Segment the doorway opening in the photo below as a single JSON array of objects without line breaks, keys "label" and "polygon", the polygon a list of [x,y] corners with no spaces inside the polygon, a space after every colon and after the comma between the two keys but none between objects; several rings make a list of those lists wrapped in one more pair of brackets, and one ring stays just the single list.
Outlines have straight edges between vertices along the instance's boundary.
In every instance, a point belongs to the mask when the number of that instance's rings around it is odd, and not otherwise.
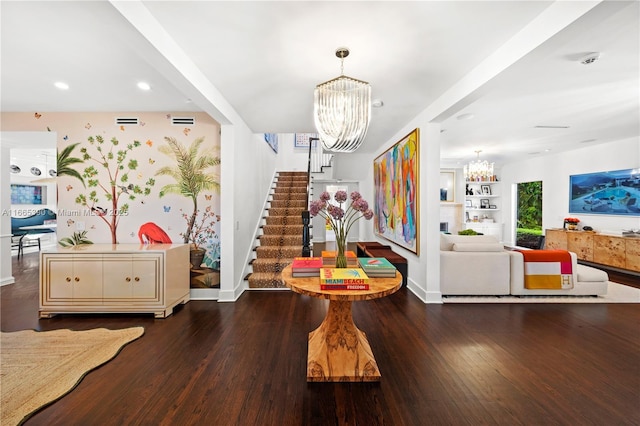
[{"label": "doorway opening", "polygon": [[522,247],[534,249],[540,249],[544,248],[544,237],[542,227],[542,202],[543,188],[542,181],[527,182],[518,183],[516,191],[517,196],[516,229],[516,245]]}]

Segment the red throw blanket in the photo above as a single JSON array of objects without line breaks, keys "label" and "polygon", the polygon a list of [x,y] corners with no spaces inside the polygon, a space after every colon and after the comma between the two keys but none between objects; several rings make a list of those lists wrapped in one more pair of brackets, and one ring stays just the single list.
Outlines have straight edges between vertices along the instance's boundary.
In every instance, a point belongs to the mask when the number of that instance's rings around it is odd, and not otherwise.
[{"label": "red throw blanket", "polygon": [[568,251],[560,250],[520,250],[524,257],[524,286],[528,289],[573,289],[571,254]]}]

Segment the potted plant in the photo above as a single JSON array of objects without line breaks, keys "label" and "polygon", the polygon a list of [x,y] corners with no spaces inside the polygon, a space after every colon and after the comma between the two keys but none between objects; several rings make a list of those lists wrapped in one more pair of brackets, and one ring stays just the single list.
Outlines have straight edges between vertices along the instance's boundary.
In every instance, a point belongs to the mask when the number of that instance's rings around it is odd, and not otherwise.
[{"label": "potted plant", "polygon": [[578,223],[581,221],[577,218],[572,217],[568,217],[564,219],[564,227],[569,230],[577,230],[578,226]]},{"label": "potted plant", "polygon": [[[216,236],[215,228],[215,224],[220,221],[220,216],[216,214],[212,211],[210,205],[201,214],[200,210],[196,210],[196,220],[189,229],[189,234],[183,233],[179,234],[191,245],[190,256],[190,262],[193,269],[200,269],[207,251],[203,246]],[[192,216],[180,210],[183,218],[189,223]]]}]

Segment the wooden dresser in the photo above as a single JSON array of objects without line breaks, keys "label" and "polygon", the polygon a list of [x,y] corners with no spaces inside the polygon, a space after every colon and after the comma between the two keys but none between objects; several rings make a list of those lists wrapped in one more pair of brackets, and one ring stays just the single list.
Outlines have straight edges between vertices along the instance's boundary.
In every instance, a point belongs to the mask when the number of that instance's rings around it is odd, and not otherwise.
[{"label": "wooden dresser", "polygon": [[158,318],[163,318],[171,314],[175,305],[187,303],[190,298],[190,269],[188,244],[158,244],[152,245],[130,244],[93,244],[43,251],[40,255],[40,289],[39,312],[41,318],[47,318],[58,313],[152,313]]},{"label": "wooden dresser", "polygon": [[561,229],[547,229],[545,233],[545,248],[567,250],[576,253],[579,260],[596,263],[617,268],[640,272],[640,238],[626,237],[604,234],[588,231],[572,231]]}]

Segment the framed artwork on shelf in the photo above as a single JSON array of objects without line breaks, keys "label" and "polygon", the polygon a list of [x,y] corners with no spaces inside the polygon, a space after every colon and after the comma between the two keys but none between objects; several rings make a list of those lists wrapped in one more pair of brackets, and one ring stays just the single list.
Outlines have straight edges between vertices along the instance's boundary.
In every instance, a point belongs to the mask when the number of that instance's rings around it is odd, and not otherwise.
[{"label": "framed artwork on shelf", "polygon": [[419,251],[419,149],[419,129],[416,128],[376,158],[374,160],[374,233],[418,255]]},{"label": "framed artwork on shelf", "polygon": [[472,200],[466,200],[465,202],[465,206],[468,208],[472,208],[473,207],[472,204]]},{"label": "framed artwork on shelf", "polygon": [[625,170],[607,171],[575,175],[569,177],[570,182],[569,213],[609,215],[640,216],[640,169],[623,169]]},{"label": "framed artwork on shelf", "polygon": [[480,208],[489,208],[489,199],[480,199]]},{"label": "framed artwork on shelf", "polygon": [[481,185],[481,194],[484,195],[491,195],[491,186],[489,185]]},{"label": "framed artwork on shelf", "polygon": [[497,209],[497,206],[495,205],[489,205],[489,209]]}]

